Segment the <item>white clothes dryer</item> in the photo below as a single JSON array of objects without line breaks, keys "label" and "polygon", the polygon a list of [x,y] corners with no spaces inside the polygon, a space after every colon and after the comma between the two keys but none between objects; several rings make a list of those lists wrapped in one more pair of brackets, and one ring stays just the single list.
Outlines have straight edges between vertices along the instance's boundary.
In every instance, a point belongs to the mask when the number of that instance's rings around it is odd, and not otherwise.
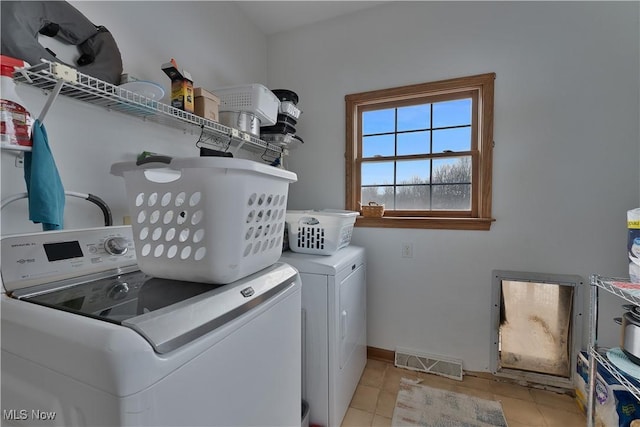
[{"label": "white clothes dryer", "polygon": [[279,260],[297,268],[302,281],[303,355],[302,367],[303,397],[309,404],[310,410],[309,423],[325,426],[340,426],[344,417],[366,364],[366,276],[365,249],[355,246],[348,246],[329,256],[313,255],[285,251]]}]

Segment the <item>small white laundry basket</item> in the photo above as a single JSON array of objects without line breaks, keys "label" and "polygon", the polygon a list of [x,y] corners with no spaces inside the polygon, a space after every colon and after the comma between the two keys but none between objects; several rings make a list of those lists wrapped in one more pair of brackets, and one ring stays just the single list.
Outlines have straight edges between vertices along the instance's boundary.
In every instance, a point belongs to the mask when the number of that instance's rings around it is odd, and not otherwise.
[{"label": "small white laundry basket", "polygon": [[124,177],[138,263],[142,271],[152,276],[178,280],[220,284],[230,283],[275,263],[281,255],[289,183],[298,180],[295,173],[245,159],[214,157],[176,158],[153,156],[139,163],[133,162],[115,163],[111,168],[111,174]]},{"label": "small white laundry basket", "polygon": [[320,255],[330,255],[350,244],[353,228],[358,212],[342,210],[324,209],[322,210],[294,210],[286,212],[286,222],[288,230],[289,248],[295,252]]}]

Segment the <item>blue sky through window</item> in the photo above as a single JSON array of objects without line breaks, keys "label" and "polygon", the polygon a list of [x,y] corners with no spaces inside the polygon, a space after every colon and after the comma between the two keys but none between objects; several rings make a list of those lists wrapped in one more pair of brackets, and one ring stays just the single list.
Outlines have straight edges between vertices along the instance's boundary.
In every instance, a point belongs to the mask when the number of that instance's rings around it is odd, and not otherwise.
[{"label": "blue sky through window", "polygon": [[[363,133],[362,150],[363,158],[370,158],[378,156],[397,156],[418,154],[441,153],[451,150],[455,152],[471,150],[471,112],[472,102],[470,98],[465,99],[364,112],[362,116],[362,125]],[[361,185],[394,184],[394,161],[363,162],[361,172]],[[430,160],[413,160],[411,161],[398,161],[395,167],[395,183],[411,182],[415,176],[424,181],[429,182]],[[458,158],[438,160],[439,165],[458,162]]]}]

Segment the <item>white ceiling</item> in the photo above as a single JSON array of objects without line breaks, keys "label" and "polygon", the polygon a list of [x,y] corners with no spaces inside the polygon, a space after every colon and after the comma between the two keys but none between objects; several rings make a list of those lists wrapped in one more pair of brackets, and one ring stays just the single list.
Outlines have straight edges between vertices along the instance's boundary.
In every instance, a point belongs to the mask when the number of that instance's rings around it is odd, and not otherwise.
[{"label": "white ceiling", "polygon": [[238,1],[237,4],[250,20],[264,33],[268,35],[290,30],[297,27],[333,18],[377,5],[386,1]]}]

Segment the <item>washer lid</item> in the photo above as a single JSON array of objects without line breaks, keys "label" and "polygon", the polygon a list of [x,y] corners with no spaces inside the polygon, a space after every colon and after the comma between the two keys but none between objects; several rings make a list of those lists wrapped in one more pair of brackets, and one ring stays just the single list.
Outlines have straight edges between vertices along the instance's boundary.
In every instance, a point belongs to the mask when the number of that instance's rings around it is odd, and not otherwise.
[{"label": "washer lid", "polygon": [[291,286],[297,277],[297,271],[287,264],[278,263],[228,285],[215,285],[156,278],[150,277],[139,271],[108,277],[71,286],[63,286],[53,291],[14,296],[25,301],[124,326],[132,329],[148,341],[156,353],[167,353],[233,320]]},{"label": "washer lid", "polygon": [[245,278],[227,285],[217,287],[210,291],[142,315],[123,321],[121,325],[129,327],[144,337],[153,347],[157,353],[166,353],[178,348],[235,319],[284,290],[292,286],[297,276],[297,271],[289,265],[279,263]]}]

